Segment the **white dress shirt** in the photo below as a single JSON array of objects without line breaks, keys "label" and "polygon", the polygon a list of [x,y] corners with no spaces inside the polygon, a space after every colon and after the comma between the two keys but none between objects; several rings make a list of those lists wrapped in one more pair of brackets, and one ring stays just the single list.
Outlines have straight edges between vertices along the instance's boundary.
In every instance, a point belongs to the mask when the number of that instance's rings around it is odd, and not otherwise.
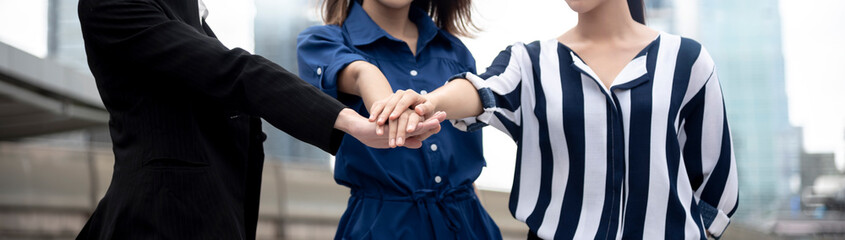
[{"label": "white dress shirt", "polygon": [[207,8],[202,0],[198,0],[198,8],[199,12],[200,22],[202,25],[204,18],[205,20],[208,15],[208,11]]}]

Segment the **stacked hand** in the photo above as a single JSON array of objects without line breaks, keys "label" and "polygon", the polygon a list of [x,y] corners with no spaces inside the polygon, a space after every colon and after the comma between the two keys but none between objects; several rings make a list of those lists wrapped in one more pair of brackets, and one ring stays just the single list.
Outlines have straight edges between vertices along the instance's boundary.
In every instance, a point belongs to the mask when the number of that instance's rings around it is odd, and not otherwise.
[{"label": "stacked hand", "polygon": [[[429,118],[424,119],[418,118],[414,126],[414,130],[405,132],[403,130],[403,138],[398,145],[395,137],[390,139],[383,134],[385,130],[388,126],[381,125],[368,121],[350,109],[344,109],[340,114],[334,127],[349,134],[368,146],[375,148],[393,148],[398,146],[402,146],[410,148],[418,148],[422,146],[422,141],[434,134],[439,132],[441,128],[440,123],[446,119],[445,113],[432,114]],[[415,114],[412,110],[407,110],[411,114]]]},{"label": "stacked hand", "polygon": [[434,106],[432,102],[412,90],[399,90],[390,97],[382,100],[376,101],[371,108],[371,113],[369,121],[377,123],[376,134],[380,136],[384,135],[384,128],[388,128],[388,139],[390,147],[404,146],[408,147],[412,146],[416,146],[417,142],[425,139],[440,131],[427,131],[423,133],[419,133],[422,129],[419,127],[431,127],[427,125],[433,119],[445,119],[446,114],[443,112],[434,112]]}]

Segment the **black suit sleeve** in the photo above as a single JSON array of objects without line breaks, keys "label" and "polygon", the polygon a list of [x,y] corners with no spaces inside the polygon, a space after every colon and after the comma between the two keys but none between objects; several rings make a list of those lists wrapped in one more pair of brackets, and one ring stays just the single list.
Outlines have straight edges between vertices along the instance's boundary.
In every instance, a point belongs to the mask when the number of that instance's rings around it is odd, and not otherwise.
[{"label": "black suit sleeve", "polygon": [[95,74],[97,68],[118,68],[124,73],[148,76],[160,80],[162,87],[179,85],[235,106],[250,114],[262,117],[274,126],[303,141],[314,145],[332,154],[336,152],[342,132],[333,129],[334,122],[344,105],[265,58],[251,54],[241,49],[229,50],[216,39],[203,34],[197,29],[175,18],[179,18],[154,2],[139,0],[106,0],[102,1],[84,1],[79,4],[79,15],[88,54],[98,54],[102,61],[90,66]]}]

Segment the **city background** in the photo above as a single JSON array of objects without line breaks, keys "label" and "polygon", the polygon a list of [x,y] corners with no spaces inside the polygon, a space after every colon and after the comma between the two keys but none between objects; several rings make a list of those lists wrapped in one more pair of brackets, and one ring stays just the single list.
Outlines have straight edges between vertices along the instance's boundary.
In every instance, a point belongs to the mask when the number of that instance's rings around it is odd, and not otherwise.
[{"label": "city background", "polygon": [[[647,24],[659,30],[696,39],[708,49],[717,64],[733,136],[740,183],[740,205],[724,239],[845,239],[845,93],[845,80],[839,70],[845,65],[845,30],[844,0],[646,0]],[[87,66],[76,10],[77,0],[0,0],[0,239],[73,239],[108,187],[114,159],[107,127],[107,116]],[[349,191],[332,180],[332,157],[265,124],[267,159],[263,179],[258,233],[259,239],[330,239],[345,207]],[[208,23],[227,47],[240,47],[274,61],[296,73],[296,34],[309,26],[321,24],[317,0],[204,0],[210,11]],[[482,30],[473,38],[463,39],[476,58],[481,72],[499,51],[512,43],[554,38],[576,24],[576,16],[562,0],[476,0],[473,18]],[[524,239],[526,228],[507,213],[507,196],[511,185],[516,147],[503,133],[484,129],[488,165],[477,182],[483,203],[508,239]]]}]

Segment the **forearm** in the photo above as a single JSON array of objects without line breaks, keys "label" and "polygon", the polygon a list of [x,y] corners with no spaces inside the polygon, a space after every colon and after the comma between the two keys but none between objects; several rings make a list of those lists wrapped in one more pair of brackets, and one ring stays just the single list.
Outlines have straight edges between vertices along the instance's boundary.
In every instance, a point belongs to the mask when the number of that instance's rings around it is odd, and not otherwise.
[{"label": "forearm", "polygon": [[428,94],[424,96],[435,107],[433,112],[442,111],[446,113],[448,119],[459,119],[481,115],[483,109],[479,94],[475,87],[467,79],[456,79]]},{"label": "forearm", "polygon": [[382,72],[373,64],[363,61],[355,61],[347,66],[341,73],[338,78],[338,90],[341,92],[362,97],[365,107],[369,110],[373,103],[376,101],[390,97],[393,92],[391,87],[388,81]]}]

